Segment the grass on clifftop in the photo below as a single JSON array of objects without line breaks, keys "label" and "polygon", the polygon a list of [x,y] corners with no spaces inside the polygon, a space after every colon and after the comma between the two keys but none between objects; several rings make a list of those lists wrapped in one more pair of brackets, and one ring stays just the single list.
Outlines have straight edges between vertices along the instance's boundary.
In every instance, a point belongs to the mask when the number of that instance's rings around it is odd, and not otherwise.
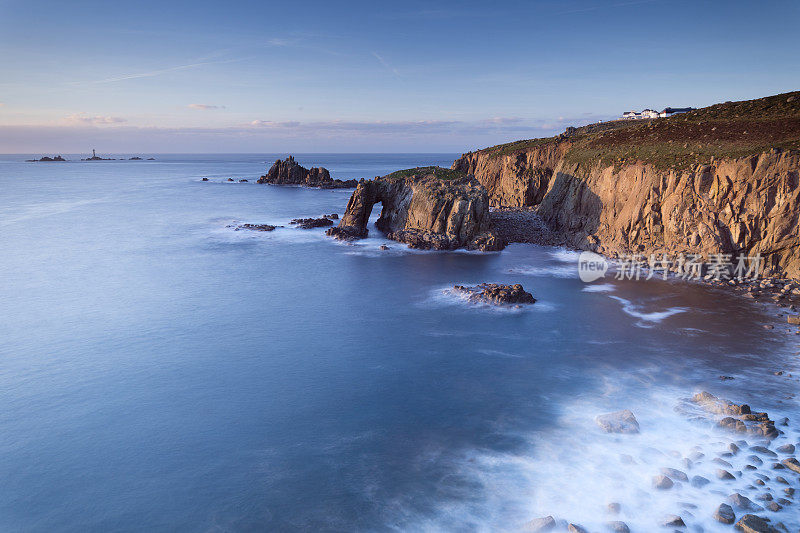
[{"label": "grass on clifftop", "polygon": [[442,180],[450,180],[463,178],[467,175],[464,172],[436,166],[430,166],[426,167],[417,167],[409,169],[395,171],[387,175],[386,178],[391,179],[402,179],[409,178],[413,176],[417,176],[421,177],[428,176],[433,176]]},{"label": "grass on clifftop", "polygon": [[566,161],[583,164],[592,164],[598,161],[616,165],[625,162],[641,161],[662,168],[686,169],[697,163],[709,163],[711,159],[736,158],[760,154],[774,148],[800,150],[800,91],[752,100],[718,104],[668,118],[638,121],[623,120],[580,127],[566,139],[555,137],[514,142],[481,150],[493,157],[521,152],[552,142],[566,141],[572,144],[566,155]]}]

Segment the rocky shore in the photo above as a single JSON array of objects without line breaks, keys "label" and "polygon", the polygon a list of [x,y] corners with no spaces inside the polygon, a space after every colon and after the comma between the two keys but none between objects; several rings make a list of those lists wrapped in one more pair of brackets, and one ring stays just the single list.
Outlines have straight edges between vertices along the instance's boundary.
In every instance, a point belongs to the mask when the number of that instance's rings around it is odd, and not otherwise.
[{"label": "rocky shore", "polygon": [[725,103],[644,124],[621,121],[605,129],[577,128],[562,136],[513,142],[467,153],[453,163],[452,169],[474,175],[486,188],[493,207],[531,207],[552,230],[573,247],[612,256],[632,253],[655,254],[739,254],[763,256],[770,275],[796,279],[800,276],[800,235],[797,231],[800,213],[800,93],[788,93],[755,100]]},{"label": "rocky shore", "polygon": [[289,156],[284,160],[276,160],[267,173],[258,179],[257,183],[263,184],[284,185],[300,185],[310,187],[327,189],[348,188],[353,188],[358,184],[358,180],[346,180],[332,179],[328,170],[321,167],[314,167],[310,169],[303,167],[294,160],[293,156]]},{"label": "rocky shore", "polygon": [[[787,533],[792,530],[784,522],[795,524],[797,513],[797,489],[800,484],[800,463],[796,455],[800,443],[795,442],[796,432],[787,433],[791,422],[787,417],[775,423],[766,412],[755,412],[747,404],[738,404],[703,391],[680,402],[674,411],[699,428],[710,428],[718,433],[718,441],[712,448],[695,446],[686,455],[676,452],[665,454],[656,449],[644,450],[639,458],[626,454],[620,455],[620,470],[637,467],[637,471],[651,469],[650,483],[652,498],[676,501],[672,494],[687,492],[704,501],[702,506],[677,496],[677,507],[663,515],[651,517],[653,530],[665,528],[677,531],[703,531],[702,522],[715,521],[721,526],[731,526],[730,530],[760,533]],[[606,505],[606,519],[598,518],[603,528],[590,529],[565,517],[550,515],[534,518],[519,529],[529,532],[560,531],[580,532],[597,531],[630,532],[631,528],[619,515],[631,509],[626,501],[609,501]],[[621,439],[634,439],[642,431],[648,431],[628,409],[619,412],[597,415],[596,424],[604,433],[619,434]]]}]

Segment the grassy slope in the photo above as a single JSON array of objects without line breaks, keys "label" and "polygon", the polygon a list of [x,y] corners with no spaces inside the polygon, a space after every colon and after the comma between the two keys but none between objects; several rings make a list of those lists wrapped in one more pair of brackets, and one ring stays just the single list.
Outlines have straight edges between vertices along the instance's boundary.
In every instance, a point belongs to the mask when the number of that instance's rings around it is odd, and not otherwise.
[{"label": "grassy slope", "polygon": [[[599,160],[611,164],[639,160],[663,168],[684,169],[698,163],[707,163],[713,158],[734,158],[758,154],[773,148],[800,150],[800,91],[753,100],[724,103],[667,118],[644,121],[618,121],[579,128],[569,139],[573,144],[566,157],[569,162],[590,163]],[[522,152],[531,148],[558,141],[559,137],[514,142],[483,149],[494,157]]]},{"label": "grassy slope", "polygon": [[395,171],[385,177],[388,179],[404,179],[414,176],[423,177],[432,176],[444,180],[448,180],[464,178],[466,174],[462,172],[436,166],[431,166],[427,167],[417,167],[409,169]]}]

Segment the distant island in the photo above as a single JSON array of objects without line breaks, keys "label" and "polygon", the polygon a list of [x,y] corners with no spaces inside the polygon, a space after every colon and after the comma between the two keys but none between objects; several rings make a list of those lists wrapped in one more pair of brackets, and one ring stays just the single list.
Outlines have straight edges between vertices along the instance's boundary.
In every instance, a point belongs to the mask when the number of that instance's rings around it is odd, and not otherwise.
[{"label": "distant island", "polygon": [[58,155],[53,157],[43,156],[42,158],[38,159],[31,159],[25,161],[27,162],[63,162],[68,161],[61,156],[62,155]]},{"label": "distant island", "polygon": [[[96,155],[95,148],[92,151],[92,157],[81,159],[81,161],[109,161],[118,160],[115,158],[103,158]],[[128,158],[128,160],[135,161],[140,161],[144,159],[138,156]],[[151,157],[146,160],[150,161],[154,161],[156,159]],[[118,159],[122,161],[126,159],[123,157]]]}]

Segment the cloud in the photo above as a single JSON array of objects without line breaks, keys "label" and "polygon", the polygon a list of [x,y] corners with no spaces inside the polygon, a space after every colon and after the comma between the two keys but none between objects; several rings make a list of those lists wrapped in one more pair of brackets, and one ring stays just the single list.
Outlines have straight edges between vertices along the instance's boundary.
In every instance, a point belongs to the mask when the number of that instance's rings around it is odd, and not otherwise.
[{"label": "cloud", "polygon": [[203,61],[171,67],[144,72],[123,75],[97,80],[90,82],[99,84],[106,83],[110,83],[143,78],[153,77],[168,73],[192,69],[207,65],[218,64],[223,64],[241,61],[244,59],[233,59],[214,61]]},{"label": "cloud", "polygon": [[402,77],[396,69],[391,66],[385,61],[383,57],[378,54],[378,53],[373,51],[372,54],[380,63],[382,65],[388,70],[394,74],[398,78],[402,79]]},{"label": "cloud", "polygon": [[217,105],[203,104],[189,104],[187,107],[198,110],[209,110],[222,109],[226,109],[226,106]]},{"label": "cloud", "polygon": [[63,120],[67,125],[94,125],[92,126],[119,124],[127,122],[125,118],[110,116],[100,116],[102,115],[91,116],[84,112],[74,113],[66,116]]}]

